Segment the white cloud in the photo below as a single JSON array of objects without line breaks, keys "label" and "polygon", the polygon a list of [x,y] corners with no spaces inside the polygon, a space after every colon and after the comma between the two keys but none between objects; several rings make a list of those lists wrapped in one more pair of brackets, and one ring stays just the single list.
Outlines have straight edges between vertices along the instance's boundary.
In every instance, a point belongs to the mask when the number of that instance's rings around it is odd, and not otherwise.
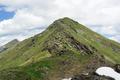
[{"label": "white cloud", "polygon": [[21,10],[19,12],[19,9],[16,13],[16,14],[12,19],[6,20],[0,22],[0,30],[3,32],[0,32],[2,35],[2,33],[6,33],[10,31],[11,32],[21,31],[22,30],[35,28],[40,27],[39,25],[43,26],[45,23],[44,24],[44,19],[42,17],[33,15],[34,14],[29,13],[25,11]]},{"label": "white cloud", "polygon": [[[39,33],[44,30],[45,27],[42,26],[45,26],[46,23],[45,23],[43,18],[39,16],[36,16],[30,13],[23,10],[19,10],[21,11],[17,10],[15,15],[12,19],[6,20],[0,22],[0,42],[1,40],[0,45],[1,45],[8,42],[9,41],[15,38],[19,38],[17,39],[22,40],[31,36],[33,36],[33,34],[35,34]],[[39,30],[36,32],[37,27]],[[32,30],[34,31],[29,31]]]},{"label": "white cloud", "polygon": [[[11,33],[15,33],[13,35],[20,33],[19,34],[19,35],[30,29],[41,28],[42,31],[44,28],[43,26],[50,24],[52,21],[61,17],[65,17],[66,16],[74,19],[79,21],[81,23],[88,25],[100,25],[102,26],[93,27],[95,26],[90,26],[92,29],[110,38],[115,39],[118,41],[120,41],[120,37],[118,37],[120,34],[120,26],[119,28],[120,20],[120,1],[118,0],[51,0],[53,1],[49,0],[0,0],[0,4],[6,6],[4,9],[7,11],[13,11],[15,12],[15,16],[12,18],[8,20],[3,20],[5,21],[0,22],[0,36],[3,36]],[[26,37],[28,36],[26,33]],[[111,35],[110,37],[107,35]],[[0,39],[1,41],[1,37]],[[10,37],[9,39],[11,39]]]}]

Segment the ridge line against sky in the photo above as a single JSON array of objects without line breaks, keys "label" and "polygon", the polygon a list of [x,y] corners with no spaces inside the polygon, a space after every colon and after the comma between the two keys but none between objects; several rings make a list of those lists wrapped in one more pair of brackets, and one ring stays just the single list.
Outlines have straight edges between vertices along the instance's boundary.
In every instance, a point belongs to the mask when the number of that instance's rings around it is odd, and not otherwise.
[{"label": "ridge line against sky", "polygon": [[120,14],[120,0],[51,0],[53,1],[49,0],[0,0],[0,45],[2,45],[16,38],[20,40],[24,40],[24,39],[32,36],[41,32],[46,29],[46,27],[50,24],[55,20],[59,18],[65,17],[69,17],[87,26],[93,30],[109,38],[117,41],[120,42]]}]

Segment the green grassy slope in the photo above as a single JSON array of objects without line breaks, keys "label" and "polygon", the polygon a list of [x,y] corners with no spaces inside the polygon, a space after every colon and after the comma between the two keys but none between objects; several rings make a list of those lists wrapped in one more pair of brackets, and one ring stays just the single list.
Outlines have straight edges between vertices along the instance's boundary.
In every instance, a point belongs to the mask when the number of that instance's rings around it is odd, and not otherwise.
[{"label": "green grassy slope", "polygon": [[[67,76],[71,76],[81,72],[85,70],[90,72],[103,65],[108,65],[112,63],[117,64],[115,63],[120,63],[120,44],[116,42],[110,40],[92,31],[79,23],[68,18],[64,18],[55,21],[42,33],[30,38],[23,41],[18,44],[13,48],[9,50],[5,51],[1,54],[0,55],[0,70],[1,70],[0,74],[3,74],[0,76],[0,80],[9,80],[10,78],[13,80],[59,80],[63,77]],[[17,76],[15,77],[11,77],[5,78],[8,76]],[[90,69],[86,70],[86,66],[90,67],[88,68]],[[25,75],[21,77],[22,73],[23,74]]]}]

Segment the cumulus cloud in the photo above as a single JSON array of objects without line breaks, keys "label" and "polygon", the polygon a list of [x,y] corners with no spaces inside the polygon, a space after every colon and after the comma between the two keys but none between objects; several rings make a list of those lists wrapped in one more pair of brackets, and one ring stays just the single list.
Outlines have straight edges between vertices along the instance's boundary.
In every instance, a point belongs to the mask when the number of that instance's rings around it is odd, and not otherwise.
[{"label": "cumulus cloud", "polygon": [[16,15],[11,19],[5,20],[0,22],[0,41],[1,41],[0,43],[3,44],[4,44],[11,40],[16,38],[20,40],[22,40],[29,37],[34,35],[35,34],[39,33],[45,29],[47,27],[44,27],[45,23],[43,18],[39,16],[36,16],[23,10],[18,11],[20,10],[18,10],[16,13]]},{"label": "cumulus cloud", "polygon": [[[120,41],[120,26],[119,28],[120,20],[120,1],[118,0],[78,0],[38,0],[0,0],[0,4],[5,6],[4,9],[9,12],[13,11],[15,12],[15,16],[12,18],[8,20],[1,21],[0,24],[0,38],[1,42],[3,40],[2,37],[6,37],[7,40],[12,39],[17,37],[12,37],[13,36],[17,34],[17,35],[21,35],[26,33],[25,38],[24,36],[21,40],[25,39],[26,37],[31,36],[26,31],[30,30],[34,30],[31,32],[35,34],[44,30],[48,24],[57,19],[63,17],[69,17],[74,19],[78,21],[83,24],[88,25],[88,27],[108,37],[117,41]],[[35,32],[33,31],[37,29],[39,29],[39,31]],[[11,37],[7,37],[8,35],[11,36]]]}]

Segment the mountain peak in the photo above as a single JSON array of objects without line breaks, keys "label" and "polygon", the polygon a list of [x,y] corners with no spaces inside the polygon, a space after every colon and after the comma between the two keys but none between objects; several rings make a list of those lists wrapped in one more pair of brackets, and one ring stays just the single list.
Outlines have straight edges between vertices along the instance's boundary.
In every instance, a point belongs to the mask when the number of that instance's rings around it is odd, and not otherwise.
[{"label": "mountain peak", "polygon": [[12,39],[14,40],[10,41],[11,42],[15,41],[18,42],[20,41],[17,39]]},{"label": "mountain peak", "polygon": [[18,43],[20,41],[17,39],[13,39],[13,40],[7,43],[6,46],[8,45],[12,45]]},{"label": "mountain peak", "polygon": [[62,18],[61,18],[55,21],[56,22],[60,21],[61,22],[77,22],[72,19],[68,17],[64,17]]},{"label": "mountain peak", "polygon": [[2,52],[12,47],[18,43],[19,43],[19,40],[15,39],[11,41],[0,47],[0,52]]},{"label": "mountain peak", "polygon": [[67,17],[64,17],[57,20],[72,20],[73,21],[71,18]]},{"label": "mountain peak", "polygon": [[48,29],[52,28],[53,29],[57,29],[61,30],[72,29],[73,30],[74,29],[75,30],[78,26],[80,28],[79,24],[80,25],[77,21],[75,21],[72,19],[68,17],[63,17],[65,18],[61,18],[54,21],[50,26],[49,28],[48,26]]}]

